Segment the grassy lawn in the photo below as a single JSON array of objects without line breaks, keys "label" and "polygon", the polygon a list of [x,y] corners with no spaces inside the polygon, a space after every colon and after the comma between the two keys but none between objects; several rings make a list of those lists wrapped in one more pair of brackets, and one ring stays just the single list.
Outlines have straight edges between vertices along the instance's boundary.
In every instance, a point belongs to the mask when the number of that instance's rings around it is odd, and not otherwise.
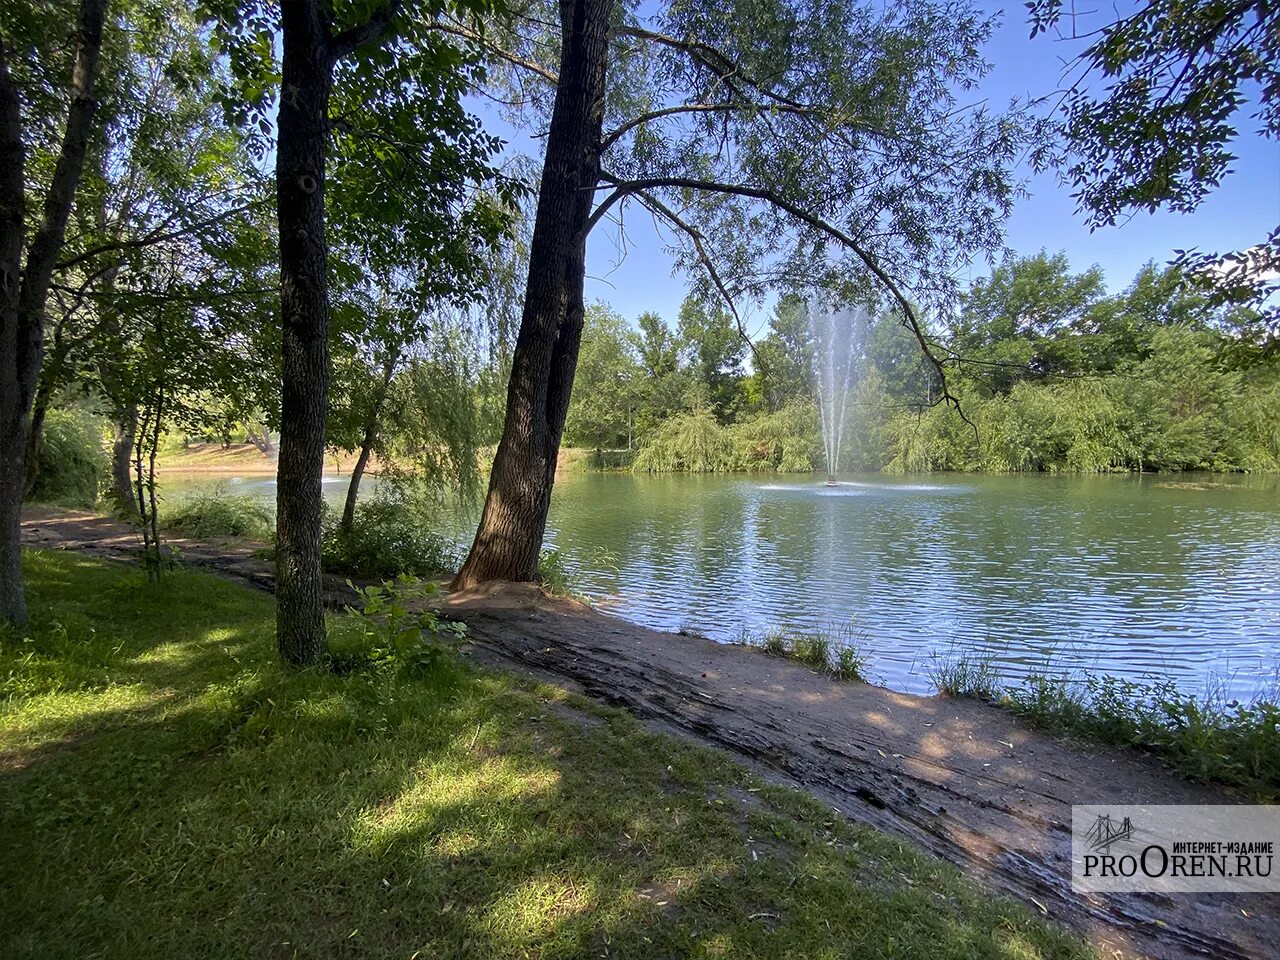
[{"label": "grassy lawn", "polygon": [[[956,871],[883,834],[843,822],[806,796],[764,785],[720,754],[646,731],[633,719],[548,688],[447,661],[422,676],[366,665],[345,673],[285,673],[274,663],[272,599],[211,575],[180,571],[153,587],[136,571],[67,554],[30,553],[26,564],[35,626],[30,639],[0,634],[0,941],[4,957],[495,957],[929,957],[1018,958],[1087,956],[1084,945],[1010,901],[991,896]],[[334,618],[338,643],[358,644],[348,618]]]}]

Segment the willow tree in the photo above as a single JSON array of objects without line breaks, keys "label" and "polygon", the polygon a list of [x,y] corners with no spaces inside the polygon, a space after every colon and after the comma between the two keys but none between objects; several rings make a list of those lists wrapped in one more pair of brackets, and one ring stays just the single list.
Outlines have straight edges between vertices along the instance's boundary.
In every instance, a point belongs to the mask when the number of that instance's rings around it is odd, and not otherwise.
[{"label": "willow tree", "polygon": [[[26,206],[28,148],[41,135],[24,124],[23,106],[14,72],[14,34],[32,30],[38,18],[5,15],[0,34],[0,620],[21,625],[28,620],[20,555],[20,519],[31,412],[43,355],[46,300],[83,169],[96,106],[93,94],[106,16],[107,0],[82,0],[75,27],[69,82],[28,91],[28,101],[45,97],[66,105],[61,139],[54,149],[54,171],[43,191],[43,210],[29,222]],[[17,38],[20,58],[38,46],[31,35]],[[26,77],[40,73],[43,65],[35,64]]]},{"label": "willow tree", "polygon": [[441,25],[488,55],[520,120],[546,129],[546,147],[523,315],[513,361],[505,422],[476,539],[456,582],[460,587],[491,579],[529,580],[534,578],[581,336],[586,239],[592,229],[633,209],[651,216],[667,229],[674,261],[736,313],[735,304],[775,288],[817,284],[849,297],[883,297],[893,304],[939,372],[943,367],[912,304],[944,301],[953,293],[952,270],[1000,244],[1002,224],[1019,189],[1010,171],[1027,151],[1039,149],[1041,127],[1015,103],[1002,113],[961,101],[988,68],[979,51],[993,25],[965,2],[914,0],[887,8],[854,0],[816,4],[794,0],[663,3],[653,15],[614,0],[560,0],[557,8],[532,5],[477,32],[459,21]]}]

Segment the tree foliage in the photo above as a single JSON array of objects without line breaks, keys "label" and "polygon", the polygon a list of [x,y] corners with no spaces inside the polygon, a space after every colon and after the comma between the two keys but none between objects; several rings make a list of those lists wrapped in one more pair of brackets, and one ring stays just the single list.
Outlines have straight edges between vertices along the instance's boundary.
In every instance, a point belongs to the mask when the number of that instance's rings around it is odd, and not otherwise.
[{"label": "tree foliage", "polygon": [[[1059,106],[1068,143],[1060,159],[1091,227],[1108,226],[1137,210],[1191,212],[1230,174],[1242,113],[1252,105],[1259,134],[1274,140],[1280,132],[1280,7],[1269,0],[1144,0],[1125,14],[1095,29],[1077,24],[1077,14],[1060,0],[1028,0],[1033,35],[1070,24],[1070,35],[1090,38],[1068,69],[1071,80]],[[1280,287],[1280,229],[1248,249],[1224,253],[1176,250],[1185,279],[1213,293],[1220,303],[1262,303]],[[1272,305],[1258,331],[1274,339],[1280,329],[1280,309]]]}]

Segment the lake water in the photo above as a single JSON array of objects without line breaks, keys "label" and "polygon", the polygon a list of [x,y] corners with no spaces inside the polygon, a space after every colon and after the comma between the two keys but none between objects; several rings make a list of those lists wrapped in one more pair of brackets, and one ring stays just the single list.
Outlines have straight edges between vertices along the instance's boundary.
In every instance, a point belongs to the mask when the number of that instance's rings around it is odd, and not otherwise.
[{"label": "lake water", "polygon": [[[838,486],[777,476],[669,477],[587,474],[565,478],[555,488],[549,535],[578,576],[578,589],[618,616],[664,630],[692,629],[723,641],[772,628],[850,630],[870,659],[869,675],[899,690],[928,692],[931,659],[972,652],[993,657],[1007,676],[1089,670],[1139,679],[1172,678],[1190,692],[1215,683],[1244,698],[1274,685],[1280,660],[1280,478],[1191,475],[1156,477],[956,476],[846,476]],[[441,518],[443,530],[469,542],[475,515],[464,512]],[[274,480],[245,478],[228,486],[274,498]],[[325,490],[336,499],[344,493],[344,479],[332,477]],[[200,482],[174,480],[165,485],[173,493]]]}]

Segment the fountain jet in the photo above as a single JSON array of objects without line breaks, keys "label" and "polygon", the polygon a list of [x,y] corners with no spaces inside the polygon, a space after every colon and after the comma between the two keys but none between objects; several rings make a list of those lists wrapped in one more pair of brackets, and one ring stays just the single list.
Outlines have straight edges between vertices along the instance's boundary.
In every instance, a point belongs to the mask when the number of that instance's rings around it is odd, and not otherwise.
[{"label": "fountain jet", "polygon": [[849,395],[854,383],[866,332],[869,328],[870,313],[864,306],[844,307],[835,306],[824,294],[814,292],[809,298],[807,305],[810,332],[813,345],[813,372],[817,388],[819,415],[825,451],[828,485],[836,484]]}]

